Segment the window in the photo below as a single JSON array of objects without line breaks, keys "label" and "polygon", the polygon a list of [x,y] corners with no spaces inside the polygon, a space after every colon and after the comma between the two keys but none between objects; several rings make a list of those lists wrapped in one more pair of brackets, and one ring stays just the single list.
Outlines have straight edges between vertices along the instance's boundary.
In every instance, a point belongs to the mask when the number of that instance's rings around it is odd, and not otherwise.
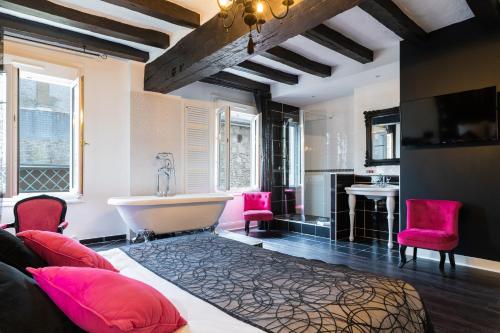
[{"label": "window", "polygon": [[81,193],[81,148],[83,140],[81,138],[82,110],[80,101],[81,89],[80,79],[72,80],[18,70],[11,67],[0,79],[0,141],[0,189],[8,196],[14,196],[18,194],[43,193]]},{"label": "window", "polygon": [[[286,171],[286,175],[288,178],[287,186],[294,187],[299,187],[302,181],[301,176],[302,159],[301,152],[301,148],[302,144],[301,139],[302,136],[300,124],[296,122],[290,122],[285,125],[285,130],[288,130],[288,168]],[[284,138],[284,142],[283,146],[287,145],[286,144],[286,140]]]},{"label": "window", "polygon": [[226,106],[218,109],[216,113],[217,134],[216,155],[216,182],[218,191],[239,191],[258,188],[259,180],[259,146],[260,142],[259,137],[260,118],[250,107],[234,106]]},{"label": "window", "polygon": [[6,73],[2,72],[0,75],[0,194],[6,193],[7,189],[7,124],[7,88]]}]

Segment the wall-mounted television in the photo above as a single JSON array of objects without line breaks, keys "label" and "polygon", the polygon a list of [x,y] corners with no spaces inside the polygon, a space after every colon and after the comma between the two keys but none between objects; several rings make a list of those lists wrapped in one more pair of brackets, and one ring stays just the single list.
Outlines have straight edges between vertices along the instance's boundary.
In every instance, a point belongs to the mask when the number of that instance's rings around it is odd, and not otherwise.
[{"label": "wall-mounted television", "polygon": [[402,145],[409,146],[428,146],[437,145],[486,144],[499,142],[498,109],[498,95],[496,86],[485,88],[415,100],[402,103],[401,108],[402,128],[401,126]]}]

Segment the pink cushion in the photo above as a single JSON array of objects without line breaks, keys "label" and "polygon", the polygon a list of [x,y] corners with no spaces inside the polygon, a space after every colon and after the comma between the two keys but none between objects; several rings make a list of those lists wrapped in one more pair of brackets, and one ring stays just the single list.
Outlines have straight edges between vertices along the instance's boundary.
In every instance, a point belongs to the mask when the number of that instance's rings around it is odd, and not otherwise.
[{"label": "pink cushion", "polygon": [[461,203],[456,201],[442,200],[411,199],[406,201],[407,209],[407,229],[413,229],[411,228],[438,230],[444,231],[450,234],[454,234],[458,236],[458,223],[459,211],[462,205]]},{"label": "pink cushion", "polygon": [[172,332],[187,324],[171,302],[155,289],[143,283],[110,271],[92,268],[64,267],[48,267],[39,269],[27,268],[36,281],[58,307],[78,326],[89,333],[118,333],[122,332],[159,333],[167,333]]},{"label": "pink cushion", "polygon": [[244,200],[244,211],[260,210],[264,210],[271,211],[271,192],[248,192],[243,194]]},{"label": "pink cushion", "polygon": [[274,219],[273,214],[271,211],[267,210],[251,210],[243,212],[243,216],[245,221],[269,221]]},{"label": "pink cushion", "polygon": [[437,230],[421,229],[408,229],[403,231],[398,234],[398,243],[408,246],[414,247],[434,250],[441,251],[449,251],[455,248],[458,244],[458,236],[442,231]]},{"label": "pink cushion", "polygon": [[29,230],[17,234],[18,237],[22,238],[26,245],[43,259],[51,266],[62,266],[89,267],[105,269],[118,272],[106,259],[91,249],[86,247],[75,240],[61,234],[53,232],[34,230]]}]

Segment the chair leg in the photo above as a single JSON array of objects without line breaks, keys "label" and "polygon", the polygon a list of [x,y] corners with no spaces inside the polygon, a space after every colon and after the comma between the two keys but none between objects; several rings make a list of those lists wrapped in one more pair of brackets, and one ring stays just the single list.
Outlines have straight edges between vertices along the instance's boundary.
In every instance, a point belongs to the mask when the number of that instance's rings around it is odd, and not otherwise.
[{"label": "chair leg", "polygon": [[399,268],[402,268],[406,263],[407,262],[406,257],[406,253],[407,246],[403,245],[400,245],[400,259]]},{"label": "chair leg", "polygon": [[415,247],[414,246],[413,253],[413,260],[416,261],[417,259],[417,249],[419,248]]},{"label": "chair leg", "polygon": [[266,231],[269,232],[270,228],[269,223],[271,222],[267,221],[266,222]]},{"label": "chair leg", "polygon": [[446,252],[442,251],[439,251],[440,255],[440,259],[439,268],[440,270],[444,270],[444,266],[446,258]]},{"label": "chair leg", "polygon": [[454,268],[455,268],[455,261],[454,254],[454,250],[451,250],[448,254],[450,262],[451,267]]},{"label": "chair leg", "polygon": [[250,221],[245,221],[245,232],[247,236],[249,235],[250,227]]}]

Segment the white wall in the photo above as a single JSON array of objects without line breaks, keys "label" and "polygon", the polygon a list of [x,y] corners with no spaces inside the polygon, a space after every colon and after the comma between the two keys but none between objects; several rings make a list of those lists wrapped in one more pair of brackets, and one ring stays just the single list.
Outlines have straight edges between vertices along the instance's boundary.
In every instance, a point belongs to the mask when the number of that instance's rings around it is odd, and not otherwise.
[{"label": "white wall", "polygon": [[353,96],[347,96],[325,102],[311,105],[304,108],[305,114],[304,132],[305,138],[305,170],[338,169],[352,169],[354,166],[353,161],[354,151],[353,146],[354,142],[353,129]]},{"label": "white wall", "polygon": [[[176,164],[177,187],[180,194],[184,189],[183,143],[183,119],[184,105],[206,105],[213,111],[214,99],[219,98],[254,106],[253,96],[239,91],[198,83],[177,91],[175,96],[143,92],[143,81],[144,65],[137,63],[110,58],[104,59],[63,51],[55,48],[15,42],[6,42],[6,61],[16,60],[33,65],[38,72],[57,67],[64,76],[81,75],[85,76],[85,113],[84,117],[86,146],[84,156],[84,192],[82,198],[68,204],[67,220],[71,223],[65,234],[83,239],[125,234],[127,230],[115,208],[107,205],[108,198],[115,196],[144,195],[155,194],[155,175],[157,168],[155,157],[158,152],[166,151],[173,152]],[[2,223],[9,223],[13,221],[12,201],[3,206],[1,219]]]},{"label": "white wall", "polygon": [[398,78],[364,86],[355,89],[354,94],[354,170],[355,174],[363,175],[368,174],[368,171],[372,171],[376,174],[381,173],[389,175],[400,175],[400,166],[381,166],[365,168],[365,164],[366,144],[366,133],[364,112],[396,107],[400,105],[400,86]]},{"label": "white wall", "polygon": [[393,79],[362,86],[355,89],[351,95],[304,107],[306,113],[305,130],[305,170],[330,169],[354,169],[355,174],[361,175],[381,173],[391,175],[400,175],[400,166],[365,167],[366,149],[366,133],[364,112],[399,106],[399,79]]},{"label": "white wall", "polygon": [[185,87],[172,92],[171,95],[183,97],[183,99],[201,101],[213,101],[217,99],[221,99],[246,105],[255,106],[255,101],[253,95],[249,93],[233,89],[219,87],[214,85],[200,82],[196,82]]},{"label": "white wall", "polygon": [[[84,196],[79,203],[69,204],[67,218],[70,224],[66,234],[76,236],[80,238],[91,238],[125,233],[125,227],[115,209],[105,203],[110,196],[128,195],[130,188],[130,76],[128,63],[112,59],[97,59],[93,57],[81,56],[45,48],[10,42],[6,42],[5,49],[7,55],[6,59],[11,60],[24,58],[33,59],[32,64],[43,69],[43,63],[50,63],[78,69],[79,74],[85,77],[84,95],[85,107],[85,140],[90,144],[85,147],[84,162]],[[8,222],[13,221],[12,207],[3,207],[2,222]]]},{"label": "white wall", "polygon": [[[304,120],[304,160],[306,173],[304,179],[305,184],[304,195],[304,208],[306,214],[311,215],[329,217],[331,209],[329,199],[323,200],[330,197],[330,172],[326,170],[339,169],[353,169],[353,96],[348,96],[308,106],[304,108],[305,113]],[[310,172],[313,170],[325,170],[321,172]]]}]

